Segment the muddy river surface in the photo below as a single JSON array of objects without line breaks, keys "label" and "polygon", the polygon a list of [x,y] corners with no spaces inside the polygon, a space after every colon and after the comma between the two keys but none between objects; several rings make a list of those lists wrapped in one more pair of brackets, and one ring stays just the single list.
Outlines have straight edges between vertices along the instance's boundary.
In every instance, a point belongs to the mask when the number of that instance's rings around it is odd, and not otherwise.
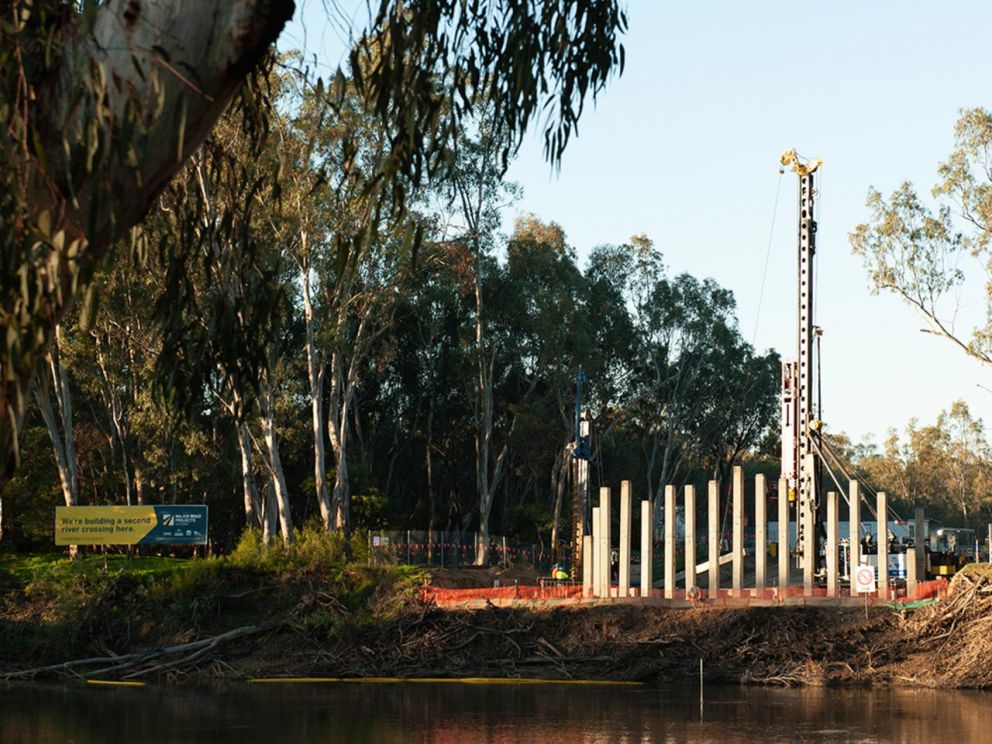
[{"label": "muddy river surface", "polygon": [[0,687],[0,742],[11,744],[53,742],[184,742],[250,743],[305,742],[416,742],[445,744],[539,742],[562,744],[625,742],[978,742],[992,738],[992,694],[909,690],[776,689],[713,686],[706,689],[701,711],[698,688],[540,685],[404,683],[385,684],[309,683],[233,685],[210,689],[169,686],[121,687],[30,685]]}]

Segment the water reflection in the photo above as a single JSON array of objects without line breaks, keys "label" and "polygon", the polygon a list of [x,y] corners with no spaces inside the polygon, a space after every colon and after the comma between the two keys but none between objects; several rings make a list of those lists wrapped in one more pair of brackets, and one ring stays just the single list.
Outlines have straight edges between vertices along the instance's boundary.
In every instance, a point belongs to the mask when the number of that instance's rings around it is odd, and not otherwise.
[{"label": "water reflection", "polygon": [[934,742],[986,741],[992,728],[992,698],[988,694],[905,690],[768,689],[730,687],[708,688],[701,721],[697,689],[558,686],[470,686],[439,684],[303,684],[299,685],[242,685],[206,690],[168,687],[100,688],[81,686],[15,686],[0,690],[0,739],[4,744],[50,742],[267,742],[420,742],[427,744],[545,742],[576,744],[659,742]]}]

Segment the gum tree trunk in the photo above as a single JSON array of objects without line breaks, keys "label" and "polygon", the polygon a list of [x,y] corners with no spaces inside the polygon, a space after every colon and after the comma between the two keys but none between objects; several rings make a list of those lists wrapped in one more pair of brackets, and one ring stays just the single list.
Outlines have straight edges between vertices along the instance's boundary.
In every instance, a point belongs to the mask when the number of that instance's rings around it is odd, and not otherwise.
[{"label": "gum tree trunk", "polygon": [[237,436],[241,459],[243,492],[246,523],[249,527],[257,527],[261,525],[262,509],[260,499],[251,464],[251,442],[247,424],[242,422],[237,425]]},{"label": "gum tree trunk", "polygon": [[[215,124],[244,79],[271,46],[294,11],[292,0],[110,0],[93,6],[92,15],[74,11],[75,4],[67,4],[63,28],[50,47],[51,66],[46,78],[24,81],[33,88],[16,104],[19,117],[7,153],[22,185],[18,198],[25,217],[45,239],[27,251],[25,242],[0,247],[24,265],[26,295],[13,286],[5,286],[0,313],[19,322],[9,326],[0,358],[0,477],[9,477],[18,458],[17,437],[32,379],[41,365],[58,323],[114,241],[124,237]],[[3,75],[19,74],[14,60]],[[14,5],[4,22],[19,16]],[[3,33],[17,34],[16,24]]]},{"label": "gum tree trunk", "polygon": [[262,387],[261,416],[261,422],[264,439],[266,444],[269,468],[272,478],[272,490],[278,515],[279,527],[284,543],[289,546],[294,540],[292,520],[290,510],[288,490],[281,461],[278,438],[274,425],[275,410],[274,397],[270,380],[266,374]]},{"label": "gum tree trunk", "polygon": [[[332,504],[328,491],[326,479],[326,437],[323,412],[324,368],[319,359],[316,347],[316,332],[311,290],[311,272],[308,260],[300,260],[300,267],[303,292],[304,314],[306,330],[306,352],[310,390],[313,434],[315,489],[323,525],[326,530],[332,529]],[[306,255],[306,234],[302,236],[303,244],[303,255]]]}]

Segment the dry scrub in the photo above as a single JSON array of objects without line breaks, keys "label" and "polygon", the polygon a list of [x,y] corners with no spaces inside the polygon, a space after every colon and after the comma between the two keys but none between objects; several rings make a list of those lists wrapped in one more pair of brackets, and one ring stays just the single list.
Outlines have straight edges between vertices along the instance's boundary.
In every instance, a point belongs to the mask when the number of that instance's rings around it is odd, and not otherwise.
[{"label": "dry scrub", "polygon": [[[375,676],[458,677],[475,676],[618,679],[663,682],[697,678],[701,658],[707,681],[781,685],[901,685],[992,688],[992,575],[969,569],[954,580],[948,598],[924,609],[900,611],[874,607],[867,617],[862,609],[794,607],[695,609],[676,610],[625,605],[534,610],[491,607],[477,611],[445,611],[431,605],[406,610],[396,607],[363,618],[315,582],[304,584],[289,614],[264,618],[265,632],[212,637],[198,636],[195,644],[168,658],[155,651],[132,651],[140,655],[103,664],[102,673],[114,676],[140,675],[177,680],[208,677],[243,679],[258,676]],[[78,665],[55,664],[43,673],[87,673]]]},{"label": "dry scrub", "polygon": [[955,577],[949,588],[948,597],[942,601],[917,611],[904,622],[905,645],[913,649],[906,660],[894,673],[900,679],[921,686],[948,688],[992,688],[992,570],[987,566],[970,566]]}]

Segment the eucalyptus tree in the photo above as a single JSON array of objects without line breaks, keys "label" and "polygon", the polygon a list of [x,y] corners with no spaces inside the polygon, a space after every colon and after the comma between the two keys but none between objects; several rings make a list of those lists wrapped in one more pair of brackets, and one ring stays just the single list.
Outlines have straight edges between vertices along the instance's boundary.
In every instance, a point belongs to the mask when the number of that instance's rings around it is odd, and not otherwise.
[{"label": "eucalyptus tree", "polygon": [[337,283],[336,291],[325,293],[329,306],[336,307],[336,315],[327,335],[329,351],[328,430],[336,464],[333,500],[335,527],[346,532],[350,530],[350,510],[351,492],[348,464],[351,421],[356,417],[357,396],[366,362],[392,321],[401,289],[403,245],[401,240],[387,238],[365,254],[355,268],[355,275]]},{"label": "eucalyptus tree", "polygon": [[959,508],[964,526],[970,526],[984,506],[987,510],[992,503],[986,494],[992,482],[992,449],[987,438],[982,420],[973,418],[966,404],[962,401],[955,401],[949,411],[942,411],[938,416],[936,428],[942,432],[949,466],[945,472],[946,476],[947,500]]},{"label": "eucalyptus tree", "polygon": [[630,327],[629,356],[617,356],[624,364],[613,372],[615,405],[610,412],[620,438],[630,437],[639,443],[647,493],[657,499],[665,486],[685,476],[689,467],[707,458],[715,475],[725,474],[742,452],[756,444],[774,418],[775,386],[778,375],[774,353],[758,357],[740,336],[732,293],[708,279],[700,280],[686,274],[667,278],[661,254],[645,236],[635,236],[627,245],[598,247],[590,257],[589,278],[627,308]]},{"label": "eucalyptus tree", "polygon": [[[326,447],[329,421],[325,420],[325,386],[329,359],[336,359],[326,343],[335,310],[340,318],[348,317],[347,297],[337,303],[335,289],[342,284],[334,270],[352,265],[358,254],[350,251],[356,236],[368,227],[368,210],[378,203],[366,180],[353,175],[363,170],[354,166],[360,152],[351,131],[362,118],[355,115],[353,98],[335,111],[307,72],[292,69],[274,79],[278,90],[272,135],[266,144],[265,155],[279,174],[279,198],[268,205],[263,218],[276,248],[296,267],[303,313],[304,344],[310,400],[313,449],[314,491],[325,529],[332,529],[336,523],[335,505],[341,490],[336,487],[334,503],[327,485]],[[340,379],[332,374],[331,397],[332,444],[341,442],[338,434],[339,409],[336,385]],[[339,483],[348,484],[347,460],[337,467]],[[334,454],[347,449],[339,445]],[[364,203],[354,204],[364,196]]]},{"label": "eucalyptus tree", "polygon": [[596,347],[608,350],[603,359],[604,369],[594,384],[589,386],[590,406],[601,410],[600,430],[605,432],[619,426],[628,427],[633,410],[645,392],[641,361],[655,287],[665,278],[665,268],[661,253],[650,238],[643,234],[632,236],[626,243],[598,245],[590,254],[585,271],[591,319],[595,322]]},{"label": "eucalyptus tree", "polygon": [[701,409],[699,378],[706,348],[713,331],[709,303],[712,287],[704,286],[685,274],[673,282],[666,278],[660,253],[647,238],[619,246],[599,246],[590,258],[590,272],[596,281],[605,282],[624,302],[630,314],[635,336],[633,357],[630,361],[628,396],[622,410],[617,412],[627,432],[638,437],[643,456],[647,493],[653,498],[681,467],[687,435],[694,424],[694,413]]},{"label": "eucalyptus tree", "polygon": [[72,396],[69,371],[63,361],[62,348],[64,341],[64,325],[58,324],[55,330],[55,337],[45,356],[47,368],[39,374],[34,387],[34,397],[51,442],[63,496],[66,506],[76,506],[79,500],[78,473],[74,442]]},{"label": "eucalyptus tree", "polygon": [[560,226],[529,215],[518,219],[509,242],[505,278],[500,290],[500,302],[515,379],[515,395],[509,402],[518,412],[519,425],[516,470],[532,482],[522,484],[521,504],[525,499],[529,484],[536,493],[544,493],[543,483],[548,483],[547,502],[535,504],[550,512],[550,538],[553,547],[558,544],[560,520],[573,460],[575,381],[579,370],[605,388],[609,361],[615,359],[616,341],[597,332],[606,318],[625,308],[593,300],[589,283],[577,264],[577,257]]},{"label": "eucalyptus tree", "polygon": [[988,496],[992,475],[992,451],[982,422],[974,418],[963,401],[955,401],[948,410],[940,411],[934,424],[922,425],[915,419],[910,420],[901,435],[891,429],[880,450],[872,448],[858,457],[855,463],[875,487],[893,495],[897,508],[924,506],[931,517],[953,524],[972,526],[983,513],[987,520],[992,514],[992,500]]},{"label": "eucalyptus tree", "polygon": [[777,353],[771,350],[760,356],[742,339],[734,326],[732,335],[707,358],[705,375],[710,381],[712,392],[699,416],[699,444],[702,456],[697,459],[721,485],[721,495],[726,498],[730,492],[732,469],[739,463],[741,455],[761,444],[778,422],[779,408],[781,362]]},{"label": "eucalyptus tree", "polygon": [[[389,140],[349,82],[349,93],[332,105],[309,77],[290,74],[280,78],[280,84],[288,89],[276,104],[283,110],[273,121],[276,136],[270,139],[271,158],[279,163],[280,197],[267,212],[267,220],[277,245],[295,264],[299,272],[313,436],[315,490],[325,529],[349,530],[350,494],[349,458],[352,421],[356,420],[357,397],[366,360],[389,325],[401,292],[404,259],[417,229],[416,194],[410,193],[402,210],[394,208],[383,194],[377,172]],[[334,459],[334,488],[331,496],[326,485],[325,441],[329,439]]]},{"label": "eucalyptus tree", "polygon": [[912,307],[928,324],[926,331],[947,339],[955,347],[985,366],[992,366],[992,284],[985,283],[987,311],[983,322],[971,329],[957,326],[959,290],[968,277],[963,267],[968,258],[974,259],[973,270],[985,280],[992,257],[992,112],[980,107],[962,111],[955,127],[955,146],[947,160],[938,167],[938,181],[931,191],[937,205],[930,207],[909,182],[905,182],[887,198],[873,188],[868,193],[869,220],[857,226],[849,235],[853,252],[862,257],[873,292],[892,292]]},{"label": "eucalyptus tree", "polygon": [[[122,256],[99,273],[96,279],[103,289],[90,317],[78,316],[71,360],[80,385],[94,411],[99,411],[97,423],[105,434],[112,457],[119,457],[125,504],[147,503],[150,482],[171,482],[176,445],[177,417],[152,396],[153,372],[160,350],[150,299],[160,295],[163,289],[155,256],[147,256],[144,262]],[[173,483],[169,490],[175,495]]]},{"label": "eucalyptus tree", "polygon": [[[84,408],[92,414],[93,422],[105,436],[110,459],[120,456],[119,479],[101,484],[107,498],[113,500],[122,495],[115,485],[122,482],[124,504],[144,503],[147,482],[145,446],[168,448],[175,427],[163,427],[168,432],[164,437],[157,421],[159,414],[168,415],[151,399],[151,368],[157,351],[152,333],[148,297],[157,293],[153,272],[139,270],[133,261],[120,261],[101,273],[98,280],[104,288],[100,301],[88,318],[70,312],[56,328],[56,336],[49,350],[46,368],[39,375],[35,388],[35,400],[53,442],[56,464],[63,484],[73,483],[71,501],[66,490],[67,504],[78,503],[78,481],[74,440],[74,387]],[[172,469],[167,467],[161,475],[168,479]]]},{"label": "eucalyptus tree", "polygon": [[145,2],[74,3],[63,0],[17,0],[7,9],[0,45],[0,108],[5,134],[0,145],[2,271],[0,275],[0,309],[7,331],[0,363],[3,385],[0,438],[6,474],[16,458],[16,434],[24,409],[26,391],[58,324],[77,293],[86,291],[96,268],[112,244],[139,220],[165,184],[197,146],[293,12],[292,2],[208,0],[192,5],[164,0]]},{"label": "eucalyptus tree", "polygon": [[412,208],[416,198],[409,194],[403,210],[389,209],[390,203],[378,193],[376,170],[386,147],[385,137],[357,100],[347,113],[339,108],[340,127],[321,143],[320,156],[330,183],[320,208],[326,213],[322,258],[315,268],[319,283],[318,323],[313,334],[327,372],[327,432],[334,455],[335,477],[332,499],[333,527],[346,532],[350,530],[351,489],[349,463],[352,421],[357,421],[358,392],[362,385],[368,361],[388,331],[404,289],[411,250],[419,241],[420,219]]},{"label": "eucalyptus tree", "polygon": [[[17,435],[31,380],[58,323],[77,294],[91,296],[93,275],[110,250],[142,217],[168,182],[194,152],[270,46],[293,11],[292,1],[206,0],[193,6],[173,0],[85,2],[62,0],[15,0],[0,43],[0,110],[7,134],[0,145],[0,220],[4,262],[0,276],[0,312],[8,330],[0,362],[0,447],[5,478],[17,460]],[[510,135],[495,153],[505,166],[536,111],[546,111],[545,150],[549,161],[558,162],[580,116],[588,93],[595,96],[625,59],[617,37],[626,29],[626,17],[615,0],[576,0],[543,4],[430,0],[420,3],[379,0],[348,59],[358,92],[391,136],[376,173],[394,209],[402,209],[407,186],[444,169],[452,136],[477,110],[478,90],[488,90],[496,122]],[[197,235],[186,233],[193,241],[177,243],[170,257],[182,263],[197,254]],[[168,287],[177,306],[186,305],[175,282]],[[218,313],[214,330],[220,335],[231,329]],[[344,70],[331,87],[332,96],[343,92]],[[178,324],[179,312],[159,318],[165,326]],[[257,113],[257,97],[249,92],[245,98]],[[256,128],[264,129],[264,115],[252,120]]]},{"label": "eucalyptus tree", "polygon": [[[305,336],[305,351],[311,408],[314,468],[314,489],[324,527],[331,530],[334,519],[331,499],[326,481],[326,428],[323,409],[327,354],[317,341],[319,308],[315,308],[313,284],[321,282],[321,268],[329,262],[326,253],[334,238],[335,198],[341,195],[340,183],[330,183],[344,169],[330,159],[336,154],[331,143],[347,136],[348,126],[345,122],[327,122],[330,107],[326,99],[314,91],[308,74],[291,71],[275,80],[281,91],[276,103],[281,110],[273,119],[274,136],[269,140],[266,155],[278,168],[280,180],[280,198],[270,204],[263,217],[276,244],[297,267],[300,285]],[[351,153],[344,148],[346,157]]]},{"label": "eucalyptus tree", "polygon": [[377,356],[366,363],[371,368],[363,376],[361,427],[366,433],[364,461],[379,464],[378,479],[391,506],[421,520],[432,534],[435,530],[456,531],[467,526],[465,518],[476,495],[474,471],[474,391],[465,381],[474,379],[473,326],[471,311],[474,284],[470,256],[461,244],[433,240],[429,232],[399,300],[393,322]]},{"label": "eucalyptus tree", "polygon": [[641,330],[643,340],[641,364],[644,393],[638,408],[643,429],[642,444],[646,452],[648,481],[653,481],[655,499],[659,498],[664,486],[673,482],[682,473],[692,448],[701,444],[699,435],[702,416],[708,407],[719,404],[717,376],[721,371],[709,362],[725,345],[732,343],[735,330],[733,295],[709,279],[700,281],[684,273],[670,281],[665,279],[657,283],[650,295],[651,301],[646,317],[648,322]]},{"label": "eucalyptus tree", "polygon": [[517,186],[504,181],[499,159],[507,136],[486,117],[479,122],[477,136],[456,135],[457,156],[445,178],[443,195],[450,215],[441,238],[467,255],[466,267],[471,280],[473,307],[475,373],[472,383],[475,400],[475,469],[478,500],[479,537],[476,563],[484,566],[488,561],[490,516],[496,491],[503,479],[516,417],[505,407],[500,411],[494,407],[495,378],[504,371],[497,367],[498,343],[493,339],[488,316],[488,292],[501,268],[494,255],[499,241],[500,212],[517,198]]},{"label": "eucalyptus tree", "polygon": [[[241,458],[246,517],[250,525],[262,510],[263,531],[268,537],[275,519],[285,543],[294,540],[289,490],[283,469],[276,420],[276,380],[274,370],[291,316],[287,262],[274,240],[266,214],[273,199],[273,172],[279,165],[265,155],[264,143],[246,137],[236,112],[229,115],[163,195],[148,233],[157,239],[158,261],[165,269],[155,311],[163,330],[155,375],[161,396],[173,405],[191,411],[205,411],[221,404],[230,414],[237,429]],[[257,415],[261,434],[258,448],[271,480],[271,502],[257,497],[247,439],[253,439],[249,422]],[[182,244],[197,245],[199,249],[188,254],[181,249]]]}]

